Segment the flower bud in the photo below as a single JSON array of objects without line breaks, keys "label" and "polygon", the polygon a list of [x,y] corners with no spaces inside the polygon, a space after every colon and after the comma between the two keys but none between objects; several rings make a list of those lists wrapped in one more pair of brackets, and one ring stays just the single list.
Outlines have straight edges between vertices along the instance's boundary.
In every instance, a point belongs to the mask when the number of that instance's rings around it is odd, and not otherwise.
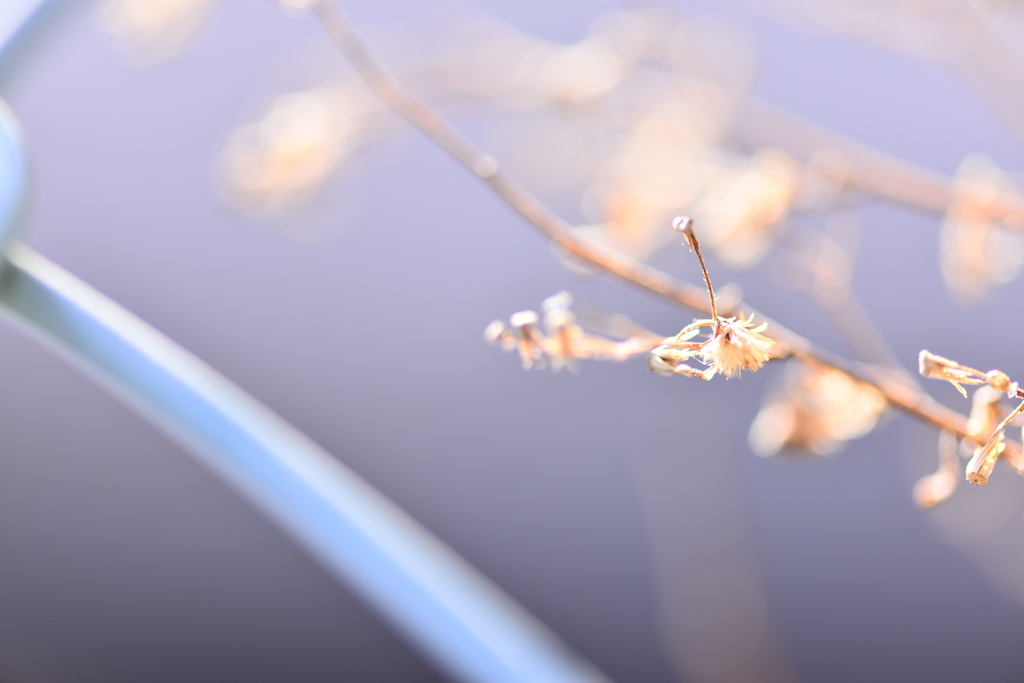
[{"label": "flower bud", "polygon": [[966,477],[969,482],[976,485],[986,485],[999,456],[1006,447],[1001,432],[987,442],[984,447],[978,448],[969,462],[966,469]]},{"label": "flower bud", "polygon": [[988,384],[994,389],[1000,392],[1009,392],[1011,384],[1009,377],[1006,374],[999,370],[994,369],[988,372],[986,376]]}]

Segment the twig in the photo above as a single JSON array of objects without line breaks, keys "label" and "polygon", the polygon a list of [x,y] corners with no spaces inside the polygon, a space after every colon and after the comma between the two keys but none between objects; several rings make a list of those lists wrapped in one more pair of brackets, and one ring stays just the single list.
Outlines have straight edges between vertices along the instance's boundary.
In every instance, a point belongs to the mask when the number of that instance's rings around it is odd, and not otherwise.
[{"label": "twig", "polygon": [[[714,314],[701,288],[676,281],[665,273],[613,250],[598,246],[575,235],[570,225],[550,210],[518,183],[500,171],[497,161],[478,147],[432,109],[403,88],[362,42],[343,13],[328,0],[312,0],[309,9],[317,18],[336,46],[381,99],[468,169],[485,181],[507,204],[570,256],[596,269],[679,305],[707,314]],[[838,370],[879,390],[892,406],[939,429],[947,429],[963,437],[968,436],[966,417],[939,404],[926,393],[897,379],[891,374],[848,361],[818,347],[797,333],[743,305],[743,310],[768,323],[768,333],[776,341],[779,358],[788,356],[815,361]],[[1008,443],[1007,450],[1019,453],[1020,445]],[[726,315],[739,308],[736,303]]]},{"label": "twig", "polygon": [[[774,144],[810,161],[817,172],[847,186],[860,189],[895,203],[942,215],[946,213],[956,197],[956,189],[951,178],[871,147],[814,122],[803,118],[749,95],[739,99],[737,122],[733,129],[735,135],[748,144]],[[979,209],[990,220],[1017,231],[1024,231],[1024,197],[1011,192],[1001,192]]]},{"label": "twig", "polygon": [[721,327],[718,314],[714,291],[704,259],[700,249],[699,241],[692,228],[693,220],[690,216],[683,216],[675,219],[672,226],[683,235],[687,244],[697,257],[708,293],[711,317],[714,322],[715,335],[717,335]]}]

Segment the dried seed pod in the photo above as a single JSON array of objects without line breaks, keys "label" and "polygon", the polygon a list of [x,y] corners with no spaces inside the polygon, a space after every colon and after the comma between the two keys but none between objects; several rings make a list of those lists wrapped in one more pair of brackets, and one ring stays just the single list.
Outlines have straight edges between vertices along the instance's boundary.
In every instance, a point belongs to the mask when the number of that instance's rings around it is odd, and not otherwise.
[{"label": "dried seed pod", "polygon": [[977,448],[966,469],[966,478],[968,482],[977,485],[986,485],[996,462],[1006,446],[1002,431],[1000,431],[982,447]]},{"label": "dried seed pod", "polygon": [[966,398],[968,393],[960,384],[967,384],[974,385],[988,383],[988,376],[980,371],[962,365],[954,361],[932,353],[926,350],[922,350],[919,355],[919,373],[926,377],[949,381]]}]

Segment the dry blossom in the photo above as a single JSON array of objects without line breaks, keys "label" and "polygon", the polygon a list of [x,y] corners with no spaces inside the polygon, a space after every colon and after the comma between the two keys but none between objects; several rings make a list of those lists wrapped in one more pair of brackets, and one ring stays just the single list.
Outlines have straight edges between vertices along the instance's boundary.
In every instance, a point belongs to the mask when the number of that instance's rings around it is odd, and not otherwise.
[{"label": "dry blossom", "polygon": [[507,323],[496,319],[485,328],[485,337],[489,342],[500,344],[507,352],[517,348],[525,369],[545,367],[549,364],[556,371],[564,367],[575,371],[577,359],[621,360],[646,352],[661,342],[663,338],[632,325],[637,330],[635,334],[624,340],[618,341],[587,332],[577,323],[575,314],[571,311],[572,297],[566,290],[547,298],[543,304],[544,313],[542,330],[540,315],[531,309],[514,313]]},{"label": "dry blossom", "polygon": [[[756,371],[772,357],[771,350],[776,342],[762,334],[768,324],[753,326],[753,314],[748,317],[721,318],[718,314],[714,292],[700,248],[700,244],[692,229],[693,219],[684,216],[676,218],[673,227],[684,236],[686,243],[697,256],[710,299],[711,319],[698,320],[683,328],[676,336],[666,339],[663,344],[652,350],[649,356],[649,368],[661,375],[679,374],[709,380],[716,374],[722,374],[729,378],[740,375],[743,370]],[[712,329],[711,337],[702,342],[690,342],[705,326]],[[685,361],[697,357],[708,369],[700,370],[687,365]]]},{"label": "dry blossom", "polygon": [[[574,370],[576,359],[622,360],[641,353],[647,353],[650,370],[663,375],[679,374],[709,380],[719,373],[729,378],[740,375],[743,370],[756,371],[771,359],[774,341],[762,334],[768,324],[754,325],[753,316],[723,318],[719,316],[713,290],[697,239],[692,230],[692,219],[683,216],[674,223],[698,258],[709,296],[712,318],[698,320],[686,326],[674,337],[662,338],[644,330],[622,341],[616,341],[584,331],[571,311],[572,295],[563,291],[545,300],[543,330],[540,316],[535,311],[523,311],[513,314],[507,323],[496,319],[486,327],[485,337],[488,341],[499,344],[506,350],[518,349],[524,368],[543,367],[549,363],[556,370],[566,367]],[[691,341],[707,327],[711,335],[703,341]],[[685,362],[695,358],[707,367],[703,369],[694,368]]]},{"label": "dry blossom", "polygon": [[[751,266],[767,254],[790,216],[843,208],[837,199],[876,195],[946,214],[941,242],[943,275],[954,290],[972,296],[1012,277],[1024,259],[1020,241],[1005,230],[1022,226],[1021,198],[1010,176],[980,157],[969,157],[948,186],[927,174],[923,184],[916,168],[838,137],[799,152],[784,139],[820,131],[742,94],[747,80],[720,79],[693,67],[693,45],[719,45],[717,40],[679,40],[682,27],[663,14],[621,13],[576,45],[556,45],[512,30],[474,31],[475,43],[448,56],[448,70],[430,71],[439,84],[507,109],[599,122],[596,129],[577,139],[588,154],[560,155],[545,147],[548,156],[578,159],[583,214],[598,224],[574,231],[424,103],[403,90],[350,33],[344,18],[321,3],[320,20],[375,93],[482,179],[515,210],[579,263],[605,271],[690,308],[702,308],[692,291],[643,261],[666,242],[657,227],[677,211],[696,211],[707,228],[701,231],[721,262],[736,268]],[[921,374],[951,382],[966,398],[965,384],[977,386],[968,421],[941,408],[922,391],[886,376],[880,369],[833,361],[795,333],[772,324],[788,348],[781,348],[750,315],[719,316],[709,275],[689,218],[674,223],[698,258],[710,301],[710,315],[666,339],[644,331],[618,340],[587,332],[578,322],[565,292],[546,299],[543,314],[524,310],[486,327],[485,338],[519,354],[524,367],[574,368],[580,358],[620,360],[646,352],[652,371],[710,379],[718,373],[730,378],[803,348],[784,389],[768,399],[751,428],[751,445],[764,455],[786,448],[826,453],[872,430],[889,404],[943,429],[939,470],[918,482],[914,498],[925,508],[947,499],[956,488],[957,448],[971,458],[965,473],[971,483],[985,484],[999,458],[1024,473],[1021,446],[1006,439],[1004,430],[1024,409],[1024,401],[1011,411],[1000,396],[1024,400],[1024,392],[1002,371],[982,372],[923,350],[920,359]],[[283,205],[315,188],[335,165],[365,139],[375,112],[354,101],[339,107],[326,87],[277,102],[264,121],[246,128],[223,163],[235,190],[261,211]],[[735,145],[749,112],[768,115],[783,132]],[[310,7],[306,0],[277,0],[285,6]],[[826,274],[833,263],[819,257],[817,267]],[[559,187],[570,187],[560,173],[556,173]],[[917,192],[922,184],[939,192]]]},{"label": "dry blossom", "polygon": [[1011,398],[1017,395],[1017,383],[1011,383],[1007,375],[1000,370],[993,370],[987,373],[964,366],[954,361],[932,353],[926,350],[922,350],[919,355],[919,371],[922,376],[949,381],[966,399],[967,393],[961,384],[977,385],[988,384],[997,390],[1007,392]]},{"label": "dry blossom", "polygon": [[[1003,372],[999,370],[983,372],[922,349],[919,359],[920,373],[927,377],[949,381],[966,397],[962,384],[981,385],[973,397],[972,408],[967,425],[968,436],[961,443],[961,448],[971,455],[965,470],[966,481],[979,485],[986,484],[999,458],[1004,456],[1016,470],[1024,473],[1019,447],[1010,445],[1005,439],[1005,430],[1018,415],[1024,411],[1024,391]],[[1021,401],[1016,407],[1008,411],[1002,405],[1002,394],[1013,400]],[[942,498],[936,495],[926,496],[922,493],[917,502],[925,506],[925,502],[941,502]],[[940,471],[930,477],[937,477],[950,468],[944,460]],[[919,487],[938,486],[933,483],[924,483],[926,478],[919,481]]]},{"label": "dry blossom", "polygon": [[[742,370],[756,371],[771,358],[771,349],[775,342],[762,334],[767,325],[753,326],[753,316],[746,318],[722,318],[698,320],[685,327],[678,335],[667,339],[650,353],[649,365],[652,370],[662,375],[681,374],[709,380],[717,373],[729,378],[740,375]],[[703,327],[711,327],[713,331],[711,336],[702,343],[689,342]],[[708,369],[700,371],[685,365],[685,361],[697,357]]]}]

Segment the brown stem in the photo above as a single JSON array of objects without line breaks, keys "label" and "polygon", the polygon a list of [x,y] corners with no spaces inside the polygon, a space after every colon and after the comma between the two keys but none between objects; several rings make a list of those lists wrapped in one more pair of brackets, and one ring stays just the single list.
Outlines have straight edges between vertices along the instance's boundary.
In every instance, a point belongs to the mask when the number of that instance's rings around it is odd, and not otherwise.
[{"label": "brown stem", "polygon": [[701,253],[699,241],[696,236],[692,228],[693,220],[690,216],[683,216],[675,219],[673,223],[673,227],[684,235],[688,246],[695,253],[700,265],[709,298],[710,304],[711,317],[715,324],[715,335],[720,331],[720,326],[715,297],[705,261]]},{"label": "brown stem", "polygon": [[[494,158],[485,153],[432,109],[407,92],[362,43],[343,14],[328,0],[313,0],[310,8],[332,40],[376,94],[398,113],[490,186],[500,198],[571,257],[601,271],[676,304],[707,314],[717,315],[701,289],[687,283],[679,283],[663,272],[618,252],[587,241],[574,234],[570,225],[550,210],[515,181],[501,172]],[[836,356],[814,345],[807,339],[745,305],[742,310],[768,323],[768,334],[775,340],[778,357],[792,357],[814,361],[838,370],[879,390],[892,406],[939,429],[947,429],[963,437],[968,436],[966,417],[939,404],[926,393],[893,377],[891,373],[869,368]],[[1019,454],[1021,446],[1009,443],[1006,450]],[[739,309],[736,303],[726,315]]]},{"label": "brown stem", "polygon": [[990,440],[994,439],[998,433],[1003,431],[1009,425],[1010,421],[1024,410],[1024,402],[1022,402],[1009,414],[1002,421],[996,428]]}]

